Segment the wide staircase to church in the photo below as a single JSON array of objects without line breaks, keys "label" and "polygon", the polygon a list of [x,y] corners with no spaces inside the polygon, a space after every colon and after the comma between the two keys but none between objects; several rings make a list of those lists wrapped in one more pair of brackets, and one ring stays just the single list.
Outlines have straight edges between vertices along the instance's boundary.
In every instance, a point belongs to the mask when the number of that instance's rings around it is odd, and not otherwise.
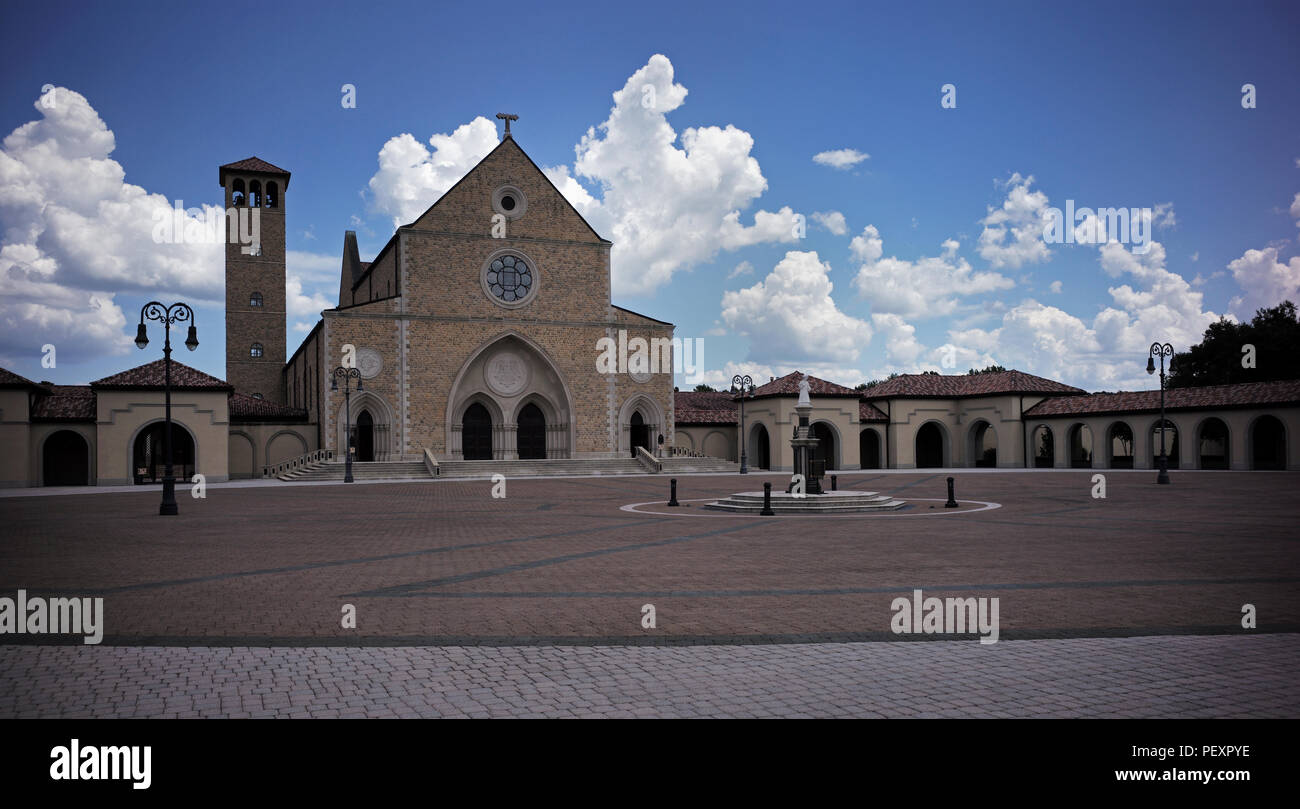
[{"label": "wide staircase to church", "polygon": [[[658,459],[662,468],[650,469],[640,460],[633,458],[609,459],[557,459],[498,461],[440,461],[437,478],[489,478],[496,473],[509,477],[556,476],[607,476],[651,474],[734,473],[740,468],[736,463],[710,457],[672,457]],[[427,480],[433,477],[423,461],[390,461],[386,462],[353,462],[353,477],[355,481],[405,480]],[[301,466],[278,475],[278,479],[286,481],[342,481],[345,475],[344,462],[328,460]]]}]

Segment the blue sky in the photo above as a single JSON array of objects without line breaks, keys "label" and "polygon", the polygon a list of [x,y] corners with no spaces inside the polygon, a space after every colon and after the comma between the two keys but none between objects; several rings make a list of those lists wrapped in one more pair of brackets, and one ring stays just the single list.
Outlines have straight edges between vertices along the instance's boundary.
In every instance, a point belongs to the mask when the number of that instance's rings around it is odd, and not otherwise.
[{"label": "blue sky", "polygon": [[[363,258],[373,257],[408,211],[424,207],[486,147],[483,117],[514,111],[516,140],[615,246],[615,303],[677,324],[677,335],[705,339],[705,377],[715,384],[741,370],[764,376],[801,368],[849,385],[897,370],[958,372],[993,361],[1093,389],[1146,388],[1145,345],[1159,338],[1185,349],[1217,315],[1242,316],[1296,294],[1300,281],[1296,244],[1300,205],[1300,64],[1294,4],[1102,3],[1066,10],[1035,3],[788,4],[657,4],[655,8],[503,2],[490,7],[398,3],[324,10],[316,4],[130,5],[92,8],[54,3],[7,11],[0,50],[0,131],[10,134],[0,166],[0,364],[30,378],[80,384],[153,358],[129,345],[141,304],[152,298],[197,300],[201,350],[179,358],[218,376],[225,375],[219,251],[204,247],[172,254],[131,234],[149,233],[149,206],[183,199],[185,207],[219,203],[216,166],[254,154],[294,172],[286,200],[295,309],[288,329],[291,352],[319,309],[335,304],[342,231],[358,230]],[[1123,244],[1059,245],[1014,236],[1069,199],[1081,206],[1150,208],[1154,242],[1144,255]],[[39,106],[45,84],[74,91],[58,116]],[[839,149],[869,156],[838,168],[813,158]],[[344,83],[356,85],[356,110],[339,104]],[[57,367],[41,368],[41,346],[58,348]],[[956,108],[941,108],[941,86],[956,88]],[[806,237],[790,236],[794,215],[806,216]],[[1255,85],[1256,108],[1241,106],[1245,83]],[[652,108],[638,103],[647,84],[658,92]]]}]

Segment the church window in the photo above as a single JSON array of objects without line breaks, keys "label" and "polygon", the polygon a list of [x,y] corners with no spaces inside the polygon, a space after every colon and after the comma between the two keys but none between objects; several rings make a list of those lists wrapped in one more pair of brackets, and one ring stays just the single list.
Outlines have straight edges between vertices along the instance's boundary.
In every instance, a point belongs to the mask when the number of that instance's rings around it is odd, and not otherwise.
[{"label": "church window", "polygon": [[250,297],[250,307],[263,307],[263,295],[259,292],[253,292]]},{"label": "church window", "polygon": [[253,180],[249,186],[249,203],[250,207],[261,207],[262,203],[262,191],[260,181]]},{"label": "church window", "polygon": [[527,199],[519,189],[509,184],[496,189],[491,198],[492,207],[498,213],[503,215],[508,219],[514,220],[523,216],[527,207]]},{"label": "church window", "polygon": [[531,292],[534,282],[533,270],[523,258],[512,254],[504,254],[493,259],[488,266],[485,280],[489,290],[495,297],[507,303],[516,303],[524,300]]},{"label": "church window", "polygon": [[245,205],[245,185],[243,179],[236,179],[232,186],[232,205],[235,207],[241,207]]},{"label": "church window", "polygon": [[263,345],[260,343],[253,343],[250,349],[250,357],[255,358],[259,358],[263,356]]},{"label": "church window", "polygon": [[273,181],[267,183],[266,188],[266,208],[274,208],[278,207],[278,184]]}]

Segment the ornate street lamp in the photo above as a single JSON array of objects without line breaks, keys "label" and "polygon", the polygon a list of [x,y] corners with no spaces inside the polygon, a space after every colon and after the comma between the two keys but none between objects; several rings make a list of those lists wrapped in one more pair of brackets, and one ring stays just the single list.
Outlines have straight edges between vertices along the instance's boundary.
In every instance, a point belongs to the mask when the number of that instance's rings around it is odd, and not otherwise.
[{"label": "ornate street lamp", "polygon": [[165,462],[162,501],[159,508],[159,515],[178,515],[178,505],[175,498],[175,483],[172,447],[172,425],[170,401],[171,386],[170,375],[171,359],[170,328],[173,323],[190,321],[185,346],[193,352],[198,346],[193,309],[183,302],[178,302],[166,308],[160,303],[155,301],[145,304],[142,308],[135,343],[142,350],[146,348],[149,342],[145,323],[146,319],[161,322],[165,330],[164,354],[165,358],[165,416],[164,449]]},{"label": "ornate street lamp", "polygon": [[352,456],[351,434],[352,428],[350,410],[351,379],[355,378],[357,382],[357,388],[359,392],[364,390],[359,369],[354,367],[350,368],[339,366],[332,372],[331,391],[338,392],[337,382],[340,377],[344,379],[344,387],[346,407],[346,420],[345,431],[346,439],[345,472],[344,482],[353,482],[352,465],[353,461]]},{"label": "ornate street lamp", "polygon": [[1171,344],[1155,342],[1150,346],[1148,361],[1146,370],[1148,374],[1155,374],[1155,357],[1160,356],[1160,431],[1161,441],[1157,484],[1170,484],[1170,479],[1168,473],[1165,440],[1166,427],[1164,394],[1166,381],[1165,364],[1165,356],[1172,357],[1174,350]]},{"label": "ornate street lamp", "polygon": [[755,387],[751,375],[737,375],[733,377],[731,392],[734,397],[739,397],[740,405],[740,474],[748,474],[747,464],[746,440],[744,410],[745,400],[754,396]]}]

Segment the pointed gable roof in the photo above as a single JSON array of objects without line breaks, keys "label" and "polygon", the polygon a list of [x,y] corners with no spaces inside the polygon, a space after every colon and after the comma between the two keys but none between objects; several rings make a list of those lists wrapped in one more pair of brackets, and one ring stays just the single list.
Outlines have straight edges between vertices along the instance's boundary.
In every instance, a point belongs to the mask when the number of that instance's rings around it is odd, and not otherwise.
[{"label": "pointed gable roof", "polygon": [[251,173],[284,176],[284,186],[286,191],[291,173],[257,157],[253,156],[248,158],[219,166],[219,183],[223,188],[226,183],[226,177],[228,173]]},{"label": "pointed gable roof", "polygon": [[[755,392],[755,397],[776,396],[799,396],[799,384],[804,374],[798,370],[787,374],[758,387]],[[850,396],[856,398],[861,396],[860,392],[832,382],[809,375],[809,390],[810,396]]]},{"label": "pointed gable roof", "polygon": [[608,240],[600,236],[582,215],[520,146],[513,137],[503,138],[497,146],[486,155],[435,201],[419,216],[404,227],[415,227],[427,218],[445,202],[455,198],[457,191],[486,166],[500,159],[503,155],[512,151],[517,152],[545,186],[551,190],[562,203],[597,241],[609,244]]},{"label": "pointed gable roof", "polygon": [[[161,390],[165,387],[165,359],[159,359],[90,383],[92,389],[116,389]],[[225,381],[173,360],[171,371],[171,387],[175,390],[192,390],[233,391],[233,387]]]}]

